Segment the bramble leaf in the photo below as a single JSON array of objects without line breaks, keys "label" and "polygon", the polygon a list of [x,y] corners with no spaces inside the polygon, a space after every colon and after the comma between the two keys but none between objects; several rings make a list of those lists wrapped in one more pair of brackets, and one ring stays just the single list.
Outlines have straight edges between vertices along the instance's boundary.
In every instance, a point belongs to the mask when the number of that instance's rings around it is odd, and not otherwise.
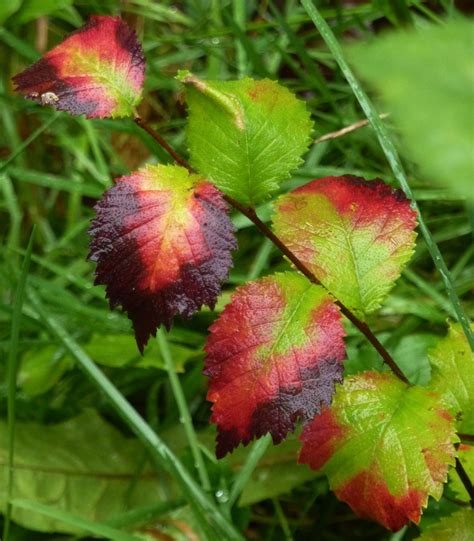
[{"label": "bramble leaf", "polygon": [[97,263],[95,284],[105,284],[112,308],[121,304],[133,323],[138,347],[142,351],[150,336],[156,334],[156,328],[163,324],[169,328],[176,313],[188,318],[204,304],[213,308],[232,263],[230,251],[237,247],[233,228],[227,213],[227,206],[220,193],[213,185],[196,175],[189,175],[185,168],[159,165],[149,166],[129,176],[119,178],[96,206],[97,215],[89,231],[92,238],[89,258]]},{"label": "bramble leaf", "polygon": [[204,374],[210,377],[208,398],[213,404],[211,421],[217,424],[218,430],[216,454],[220,458],[242,443],[246,444],[270,432],[275,443],[281,442],[289,431],[293,431],[298,418],[308,422],[320,409],[322,404],[330,404],[336,382],[342,381],[342,361],[345,357],[344,333],[338,309],[324,289],[311,283],[304,277],[296,273],[288,272],[267,277],[238,288],[218,320],[211,327],[205,350],[207,354]]},{"label": "bramble leaf", "polygon": [[84,26],[66,38],[63,42],[47,53],[37,62],[13,78],[17,91],[29,98],[43,105],[51,105],[62,111],[67,111],[74,115],[85,114],[87,118],[120,117],[134,115],[134,109],[140,101],[145,69],[145,63],[142,48],[134,33],[120,17],[102,16],[93,16]]},{"label": "bramble leaf", "polygon": [[474,510],[467,508],[458,511],[447,517],[443,517],[436,523],[428,528],[420,537],[416,538],[416,541],[472,541],[474,536]]},{"label": "bramble leaf", "polygon": [[253,206],[265,199],[278,188],[280,182],[288,177],[290,172],[302,163],[301,156],[309,146],[312,123],[304,103],[296,98],[289,90],[268,79],[258,81],[248,78],[237,81],[202,81],[188,72],[181,72],[177,78],[187,86],[186,99],[189,109],[187,135],[192,165],[226,194],[249,206]]},{"label": "bramble leaf", "polygon": [[303,444],[298,461],[327,474],[331,488],[341,500],[349,504],[355,513],[362,517],[373,519],[395,532],[410,520],[417,523],[430,495],[440,499],[449,466],[454,464],[455,449],[453,444],[456,440],[453,418],[445,409],[439,396],[418,386],[407,386],[392,375],[372,372],[365,373],[345,379],[343,386],[338,386],[330,408],[325,408],[304,430],[301,437]]},{"label": "bramble leaf", "polygon": [[460,324],[453,324],[449,330],[448,335],[437,344],[429,353],[429,357],[432,367],[432,378],[429,384],[429,388],[440,394],[446,402],[449,408],[454,415],[460,414],[458,425],[459,432],[474,434],[474,355],[471,350],[469,344]]},{"label": "bramble leaf", "polygon": [[275,232],[333,295],[360,317],[377,309],[399,275],[403,266],[410,258],[414,249],[416,216],[408,201],[400,191],[393,189],[379,180],[368,181],[352,176],[319,178],[280,197],[275,204],[276,211],[273,220]]}]

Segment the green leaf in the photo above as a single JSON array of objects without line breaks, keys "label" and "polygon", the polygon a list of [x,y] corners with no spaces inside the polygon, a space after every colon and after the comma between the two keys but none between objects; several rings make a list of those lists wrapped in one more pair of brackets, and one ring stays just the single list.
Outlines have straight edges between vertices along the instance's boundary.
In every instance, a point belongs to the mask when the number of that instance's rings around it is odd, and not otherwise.
[{"label": "green leaf", "polygon": [[73,365],[72,359],[66,355],[64,349],[53,345],[49,345],[38,349],[29,349],[22,358],[17,380],[18,385],[28,396],[33,397],[44,393],[51,389]]},{"label": "green leaf", "polygon": [[422,541],[472,541],[474,529],[474,510],[470,509],[462,509],[448,517],[444,517],[437,523],[426,530],[417,540]]},{"label": "green leaf", "polygon": [[474,135],[474,66],[472,62],[472,39],[474,25],[472,21],[457,18],[439,26],[427,26],[416,31],[394,33],[378,39],[369,45],[362,45],[349,49],[349,56],[360,75],[379,91],[394,122],[401,131],[407,152],[419,166],[424,177],[451,188],[461,195],[474,201],[472,182],[474,175],[474,161],[472,155],[472,142]]},{"label": "green leaf", "polygon": [[[474,446],[465,444],[460,444],[458,448],[458,458],[467,474],[470,479],[474,480]],[[460,479],[459,476],[455,470],[451,470],[449,477],[449,487],[455,495],[456,499],[468,502],[470,501],[470,497],[464,485]]]},{"label": "green leaf", "polygon": [[[162,354],[156,342],[152,341],[141,356],[137,351],[136,344],[132,336],[126,335],[105,335],[95,334],[88,343],[84,346],[84,350],[88,353],[97,364],[110,367],[122,367],[131,364],[137,367],[144,368],[158,368],[166,371],[166,368]],[[183,372],[185,363],[192,357],[203,353],[198,349],[194,350],[190,348],[177,344],[169,343],[170,352],[177,372]]]},{"label": "green leaf", "polygon": [[8,0],[0,3],[0,25],[9,17],[18,10],[21,4],[21,0]]},{"label": "green leaf", "polygon": [[[130,365],[139,368],[154,368],[162,370],[166,370],[163,358],[158,345],[153,340],[142,356],[138,353],[133,336],[120,334],[94,334],[89,341],[82,347],[97,364],[114,368],[120,368]],[[17,382],[24,393],[32,397],[42,394],[50,390],[74,364],[72,357],[61,348],[51,345],[38,348],[30,349],[23,356]],[[185,363],[203,353],[198,349],[192,349],[178,344],[170,343],[170,351],[177,372],[183,372]]]},{"label": "green leaf", "polygon": [[454,415],[460,414],[460,420],[458,424],[458,430],[465,433],[474,434],[474,355],[471,350],[460,324],[455,324],[450,328],[447,336],[439,342],[435,348],[429,352],[429,357],[432,367],[432,378],[428,387],[441,395]]},{"label": "green leaf", "polygon": [[[16,24],[24,24],[40,17],[49,15],[58,11],[58,10],[67,8],[71,6],[74,0],[23,0],[21,7],[13,17],[13,22]],[[11,0],[6,0],[6,4],[13,2]]]},{"label": "green leaf", "polygon": [[67,524],[72,528],[82,530],[113,541],[139,541],[138,537],[115,529],[105,524],[101,524],[95,521],[87,520],[62,510],[32,501],[21,499],[14,499],[12,502],[15,507],[28,511],[39,514],[62,523]]},{"label": "green leaf", "polygon": [[347,175],[339,177],[328,177],[314,180],[280,197],[276,202],[273,222],[275,233],[335,297],[360,317],[377,309],[399,276],[402,268],[412,255],[415,238],[416,214],[410,207],[410,202],[398,191],[378,180],[367,181],[361,178]]},{"label": "green leaf", "polygon": [[370,518],[395,531],[410,521],[418,522],[430,495],[437,499],[441,497],[449,466],[454,464],[455,449],[453,443],[457,440],[454,429],[454,420],[445,409],[441,399],[434,393],[417,386],[407,386],[393,375],[374,372],[365,373],[345,379],[343,385],[338,386],[330,408],[326,408],[304,429],[301,437],[303,444],[299,460],[312,468],[323,472],[328,476],[331,489],[361,517]]},{"label": "green leaf", "polygon": [[[135,440],[128,440],[91,410],[60,424],[46,426],[35,423],[16,423],[16,430],[13,497],[28,500],[54,507],[91,521],[105,521],[128,510],[158,503],[163,497],[162,493],[164,478],[160,478],[148,467],[139,473],[140,460],[144,457],[144,448]],[[13,521],[30,529],[49,532],[77,533],[78,529],[72,525],[30,510],[13,507]],[[6,475],[6,424],[2,421],[0,425],[0,480]],[[0,482],[0,509],[4,510],[6,506],[5,484]]]},{"label": "green leaf", "polygon": [[226,194],[236,199],[244,205],[253,206],[262,201],[278,189],[280,182],[288,177],[290,172],[302,163],[301,156],[309,146],[312,123],[304,103],[299,100],[287,89],[268,79],[258,81],[248,78],[237,81],[202,81],[188,72],[180,72],[177,78],[187,86],[186,99],[189,109],[189,120],[187,134],[192,165]]}]

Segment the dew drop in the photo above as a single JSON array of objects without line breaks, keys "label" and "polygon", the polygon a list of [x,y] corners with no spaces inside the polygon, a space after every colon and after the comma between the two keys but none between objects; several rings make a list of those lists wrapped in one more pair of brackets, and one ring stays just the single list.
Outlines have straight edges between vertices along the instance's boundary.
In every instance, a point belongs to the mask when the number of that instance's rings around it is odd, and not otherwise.
[{"label": "dew drop", "polygon": [[216,499],[221,503],[225,503],[228,502],[229,498],[229,494],[227,490],[219,489],[215,494]]}]

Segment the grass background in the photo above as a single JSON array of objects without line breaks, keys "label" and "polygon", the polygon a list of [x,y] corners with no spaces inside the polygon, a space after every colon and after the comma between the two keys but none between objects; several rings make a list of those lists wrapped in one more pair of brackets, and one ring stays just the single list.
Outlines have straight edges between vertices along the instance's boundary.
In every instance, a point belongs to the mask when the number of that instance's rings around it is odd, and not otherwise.
[{"label": "grass background", "polygon": [[[13,94],[10,78],[95,14],[120,14],[137,30],[147,57],[145,96],[138,113],[185,156],[185,111],[180,88],[174,77],[178,69],[189,69],[202,78],[230,79],[246,76],[277,79],[305,100],[315,120],[315,139],[365,117],[330,52],[299,2],[201,0],[177,2],[95,0],[48,2],[7,0],[12,12],[0,28],[0,237],[2,244],[0,267],[0,357],[0,416],[6,420],[8,396],[13,386],[7,377],[7,356],[12,357],[11,329],[16,309],[22,315],[17,342],[19,368],[15,423],[20,438],[31,422],[43,425],[49,453],[62,446],[45,428],[85,415],[100,415],[73,426],[78,440],[86,438],[101,453],[98,436],[113,427],[109,440],[133,434],[134,413],[126,411],[123,396],[170,447],[199,485],[188,432],[175,400],[180,397],[196,429],[198,443],[210,480],[209,497],[248,539],[354,539],[395,540],[416,538],[420,530],[415,526],[394,534],[356,517],[328,491],[327,482],[295,463],[297,445],[294,438],[277,447],[267,447],[267,441],[238,451],[218,463],[213,457],[214,428],[208,426],[209,406],[205,399],[206,381],[202,374],[202,348],[208,328],[237,285],[288,266],[279,253],[241,216],[234,216],[239,243],[230,277],[215,311],[203,310],[190,321],[177,321],[170,335],[150,345],[143,361],[137,356],[128,319],[119,312],[110,312],[101,287],[93,287],[94,264],[87,262],[88,230],[95,202],[115,178],[148,162],[169,162],[168,156],[129,120],[85,120],[40,107]],[[446,322],[454,313],[424,241],[419,238],[413,259],[382,308],[369,322],[413,382],[423,383],[430,379],[426,351],[446,330]],[[420,177],[415,166],[405,160],[410,183],[426,221],[448,264],[456,290],[472,315],[473,305],[468,296],[474,285],[472,231],[474,215],[464,202]],[[381,0],[372,2],[322,2],[318,5],[340,42],[369,41],[388,29],[407,25],[422,26],[430,19],[454,16],[457,7],[449,1],[435,2]],[[379,177],[396,186],[394,178],[372,130],[366,127],[340,138],[312,146],[303,165],[282,188],[283,192],[310,179],[328,175],[353,174],[369,178]],[[174,473],[152,477],[162,491],[156,506],[138,505],[139,512],[111,525],[135,531],[153,519],[154,534],[180,539],[211,536],[191,512]],[[375,353],[355,330],[349,327],[347,372],[381,366]],[[89,485],[77,489],[90,504],[86,510],[68,506],[68,487],[49,498],[52,508],[62,508],[107,528]],[[154,452],[138,446],[132,454],[126,479],[129,488],[143,481]],[[27,529],[28,519],[15,521],[9,533],[13,540],[77,539],[77,535],[59,534],[54,527],[42,533]],[[20,498],[43,501],[49,478],[30,472],[22,478]],[[35,228],[25,299],[21,305],[15,292],[21,282],[21,266],[33,224]],[[421,522],[421,529],[433,519],[456,508],[447,494],[438,504],[433,501]],[[105,383],[93,369],[98,365],[119,393],[111,397]],[[33,441],[29,451],[40,460],[46,444],[36,448]],[[4,436],[0,465],[6,473],[7,451]],[[240,506],[228,506],[240,494],[234,482],[244,491]],[[258,212],[268,221],[271,206],[265,204]],[[169,377],[170,366],[180,371],[178,380]],[[80,431],[97,423],[97,434]],[[5,495],[0,487],[0,505],[5,509]],[[78,474],[68,469],[63,478]],[[93,469],[86,474],[94,481]]]}]

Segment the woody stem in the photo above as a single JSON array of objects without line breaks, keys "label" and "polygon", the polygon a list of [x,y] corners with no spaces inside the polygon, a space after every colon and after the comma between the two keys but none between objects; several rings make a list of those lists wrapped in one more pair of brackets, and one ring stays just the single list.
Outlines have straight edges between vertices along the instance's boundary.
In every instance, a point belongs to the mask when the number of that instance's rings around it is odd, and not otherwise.
[{"label": "woody stem", "polygon": [[[319,280],[315,276],[304,264],[274,233],[258,216],[256,212],[253,208],[246,207],[230,196],[224,195],[223,197],[228,204],[243,214],[289,259],[299,271],[307,277],[313,284],[320,284]],[[367,324],[359,319],[339,300],[335,300],[336,305],[339,307],[343,315],[352,322],[357,329],[363,334],[376,350],[395,375],[398,378],[405,383],[409,383],[407,378],[389,353],[370,329]],[[194,171],[190,164],[174,151],[163,138],[157,132],[147,125],[139,118],[135,118],[135,123],[143,129],[161,145],[177,163],[192,172]]]}]

